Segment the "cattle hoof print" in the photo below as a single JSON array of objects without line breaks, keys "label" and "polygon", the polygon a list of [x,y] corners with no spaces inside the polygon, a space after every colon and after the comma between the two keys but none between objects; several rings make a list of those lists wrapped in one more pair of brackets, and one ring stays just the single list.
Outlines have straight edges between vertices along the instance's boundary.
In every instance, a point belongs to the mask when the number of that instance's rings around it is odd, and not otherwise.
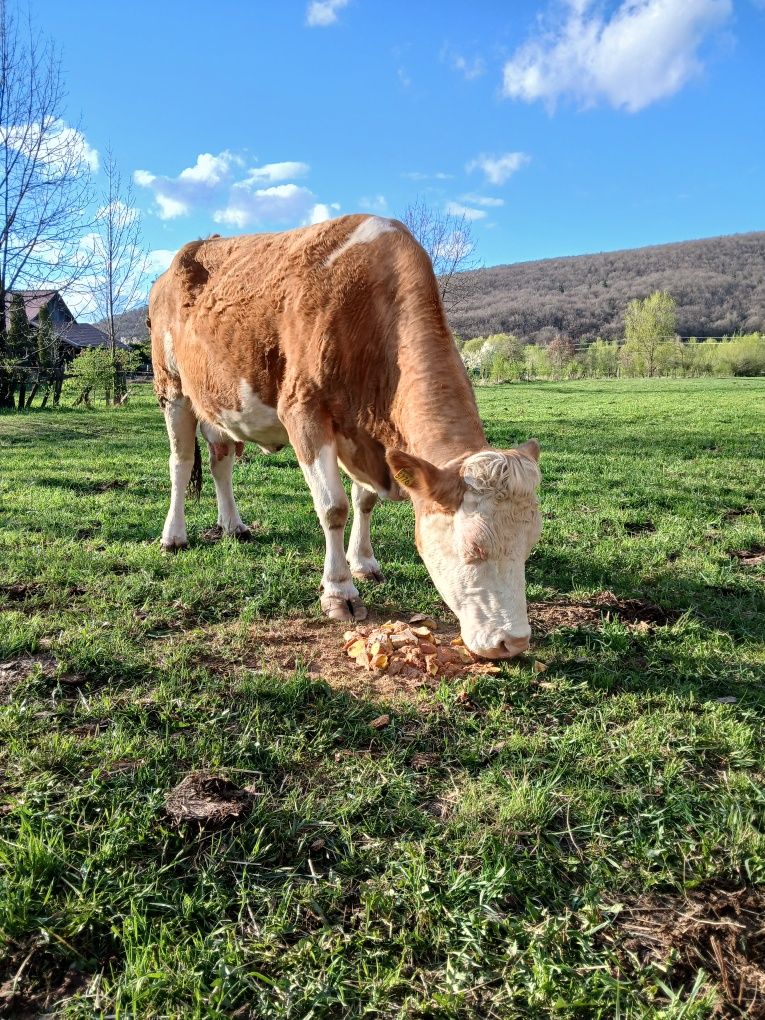
[{"label": "cattle hoof print", "polygon": [[355,597],[347,599],[336,595],[324,595],[321,599],[321,607],[326,616],[333,620],[342,621],[349,621],[353,620],[360,621],[366,619],[368,611],[359,597]]}]

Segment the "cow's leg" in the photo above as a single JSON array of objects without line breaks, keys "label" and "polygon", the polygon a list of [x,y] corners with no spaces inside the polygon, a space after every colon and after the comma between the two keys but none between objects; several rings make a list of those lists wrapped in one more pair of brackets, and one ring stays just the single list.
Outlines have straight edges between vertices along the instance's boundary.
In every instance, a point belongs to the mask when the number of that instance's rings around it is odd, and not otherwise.
[{"label": "cow's leg", "polygon": [[326,542],[326,552],[323,572],[321,606],[326,615],[335,620],[363,620],[367,613],[352,579],[344,548],[344,531],[348,515],[348,500],[342,482],[337,457],[336,443],[332,440],[322,444],[311,462],[303,462],[301,458],[302,450],[298,450],[300,465],[312,495],[315,509],[323,529]]},{"label": "cow's leg", "polygon": [[374,555],[371,543],[370,526],[371,513],[378,499],[377,494],[363,487],[357,482],[353,480],[352,489],[353,521],[348,546],[347,557],[353,577],[380,582],[384,580],[380,565]]},{"label": "cow's leg", "polygon": [[188,542],[185,520],[185,495],[192,473],[194,462],[196,428],[197,420],[188,397],[180,396],[166,400],[164,404],[164,413],[171,451],[169,462],[171,485],[171,500],[162,535],[161,544],[163,549],[170,551],[187,548]]},{"label": "cow's leg", "polygon": [[218,511],[217,524],[220,533],[236,537],[239,541],[249,541],[252,536],[250,529],[242,521],[235,501],[232,480],[237,445],[241,447],[214,427],[204,424],[201,430],[208,444],[210,470],[214,481]]}]

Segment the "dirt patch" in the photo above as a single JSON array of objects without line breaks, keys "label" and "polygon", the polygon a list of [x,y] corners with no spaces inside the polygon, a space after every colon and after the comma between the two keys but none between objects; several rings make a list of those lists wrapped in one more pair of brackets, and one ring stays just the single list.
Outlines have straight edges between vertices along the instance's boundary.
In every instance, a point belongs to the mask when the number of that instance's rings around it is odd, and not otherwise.
[{"label": "dirt patch", "polygon": [[749,1020],[765,1020],[765,890],[753,888],[726,890],[713,887],[691,892],[684,896],[669,894],[649,894],[623,906],[612,926],[604,930],[603,941],[614,947],[621,969],[632,974],[655,966],[662,974],[668,970],[671,985],[676,988],[690,988],[701,968],[708,974],[717,994],[717,1002],[713,1016],[726,1018],[745,1017]]},{"label": "dirt patch", "polygon": [[60,960],[46,954],[42,949],[26,947],[26,951],[21,950],[9,955],[0,968],[0,1017],[11,1017],[15,1020],[36,1020],[40,1017],[59,1015],[59,1009],[65,1001],[86,985],[92,977],[72,968],[64,968]]},{"label": "dirt patch", "polygon": [[750,549],[741,549],[731,551],[730,555],[738,560],[741,565],[747,567],[757,566],[765,564],[765,547],[761,546],[756,546]]},{"label": "dirt patch", "polygon": [[126,480],[118,479],[98,482],[93,483],[90,487],[93,492],[103,493],[105,492],[125,489],[129,486],[130,482]]},{"label": "dirt patch", "polygon": [[44,590],[44,586],[40,583],[30,582],[24,583],[17,583],[0,585],[0,597],[9,603],[25,602],[36,597]]},{"label": "dirt patch", "polygon": [[635,521],[625,522],[624,529],[627,535],[632,536],[649,533],[655,533],[657,529],[655,524],[649,520]]},{"label": "dirt patch", "polygon": [[676,620],[680,614],[675,611],[666,610],[650,602],[638,599],[624,599],[607,590],[587,600],[575,602],[564,600],[541,601],[528,604],[528,613],[533,632],[547,634],[562,627],[573,628],[584,626],[598,626],[602,620],[617,617],[624,623],[640,630],[653,626],[664,626]]},{"label": "dirt patch", "polygon": [[257,793],[249,788],[241,788],[227,779],[204,772],[195,772],[184,778],[167,796],[165,802],[165,810],[172,823],[192,822],[204,828],[216,828],[246,816],[250,812]]},{"label": "dirt patch", "polygon": [[9,692],[19,683],[27,679],[38,667],[45,677],[54,677],[57,661],[50,655],[30,655],[0,663],[0,697],[4,696]]},{"label": "dirt patch", "polygon": [[[289,619],[256,623],[250,630],[251,649],[245,660],[245,665],[268,672],[292,672],[301,667],[317,678],[322,678],[334,688],[358,695],[390,698],[409,697],[421,690],[434,689],[440,684],[440,678],[429,675],[390,675],[386,672],[361,670],[343,649],[343,633],[347,626],[327,619]],[[438,637],[446,644],[460,635],[456,622],[448,624],[439,623]],[[371,611],[364,627],[370,629],[387,621]]]},{"label": "dirt patch", "polygon": [[722,519],[726,521],[731,521],[743,516],[747,516],[756,514],[756,510],[751,506],[745,506],[747,507],[729,509],[725,510],[722,515]]}]

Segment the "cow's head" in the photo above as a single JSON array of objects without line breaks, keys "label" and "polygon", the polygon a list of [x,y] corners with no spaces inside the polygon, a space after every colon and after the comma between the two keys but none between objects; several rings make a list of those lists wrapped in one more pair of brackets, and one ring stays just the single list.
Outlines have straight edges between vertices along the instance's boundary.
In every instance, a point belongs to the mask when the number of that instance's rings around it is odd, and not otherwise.
[{"label": "cow's head", "polygon": [[438,591],[459,619],[463,639],[470,650],[488,658],[509,658],[526,650],[530,637],[525,594],[525,563],[542,530],[536,493],[540,480],[538,442],[531,440],[509,451],[485,450],[440,468],[402,451],[389,451],[387,459],[397,482],[409,493],[415,508],[417,547]]}]

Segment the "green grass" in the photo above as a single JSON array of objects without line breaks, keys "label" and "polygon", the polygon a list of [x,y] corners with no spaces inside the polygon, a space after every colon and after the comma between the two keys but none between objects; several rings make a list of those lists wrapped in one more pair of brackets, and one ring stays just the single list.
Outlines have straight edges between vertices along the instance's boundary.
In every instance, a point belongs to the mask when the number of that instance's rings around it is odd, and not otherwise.
[{"label": "green grass", "polygon": [[[644,632],[614,618],[598,626],[558,629],[533,646],[547,670],[538,675],[527,658],[471,684],[470,703],[458,697],[465,684],[444,685],[417,704],[395,703],[390,727],[375,732],[367,724],[390,705],[334,691],[302,670],[284,679],[242,666],[253,651],[250,623],[262,617],[317,615],[323,540],[293,454],[249,455],[234,475],[243,518],[261,523],[254,543],[205,545],[198,536],[215,518],[211,480],[189,514],[191,550],[174,558],[161,555],[158,544],[168,493],[166,437],[161,416],[149,392],[114,411],[63,410],[0,417],[0,585],[28,585],[0,594],[0,663],[26,654],[55,657],[55,673],[40,666],[0,690],[0,987],[23,966],[21,983],[70,982],[59,1014],[71,1017],[504,1017],[699,1018],[711,1016],[714,988],[703,975],[694,990],[673,985],[672,969],[618,968],[612,950],[616,908],[646,891],[765,882],[765,641],[763,568],[742,566],[730,551],[764,545],[764,381],[659,381],[504,386],[478,392],[489,440],[503,446],[536,435],[542,444],[544,533],[528,567],[529,599],[579,599],[605,591],[658,604],[677,618]],[[361,593],[384,614],[444,610],[414,550],[410,506],[391,504],[375,510],[372,538],[389,580]],[[164,794],[190,770],[217,771],[259,793],[247,821],[213,834],[173,828],[162,814]]]}]

